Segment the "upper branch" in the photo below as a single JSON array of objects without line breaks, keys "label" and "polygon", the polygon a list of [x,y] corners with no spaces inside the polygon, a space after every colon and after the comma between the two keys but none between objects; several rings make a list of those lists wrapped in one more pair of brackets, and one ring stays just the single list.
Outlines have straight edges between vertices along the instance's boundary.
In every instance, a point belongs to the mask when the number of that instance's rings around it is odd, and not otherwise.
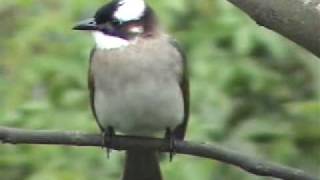
[{"label": "upper branch", "polygon": [[244,11],[253,19],[260,25],[264,26],[276,32],[277,32],[295,42],[301,46],[305,48],[320,58],[320,0],[227,0]]},{"label": "upper branch", "polygon": [[[243,155],[239,153],[222,148],[215,145],[199,144],[193,142],[181,141],[177,141],[176,144],[175,149],[177,153],[190,155],[217,160],[226,163],[236,166],[253,174],[261,176],[267,176],[279,178],[286,180],[317,180],[317,178],[307,174],[300,170],[262,161]],[[104,146],[103,138],[99,135],[93,134],[87,134],[76,132],[41,131],[35,131],[0,127],[0,141],[4,143],[17,144],[46,144],[59,145],[82,146]],[[117,136],[112,139],[111,148],[118,150],[126,150],[138,148],[151,149],[163,152],[168,152],[170,151],[168,142],[161,139],[137,137],[121,136]]]}]

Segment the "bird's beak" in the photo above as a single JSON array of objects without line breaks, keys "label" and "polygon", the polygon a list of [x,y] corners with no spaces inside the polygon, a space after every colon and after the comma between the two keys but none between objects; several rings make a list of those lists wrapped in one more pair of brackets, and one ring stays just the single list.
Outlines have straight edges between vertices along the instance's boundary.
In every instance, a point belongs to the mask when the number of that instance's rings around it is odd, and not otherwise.
[{"label": "bird's beak", "polygon": [[74,27],[73,26],[73,30],[78,30],[89,31],[96,30],[98,29],[97,24],[94,18],[91,18],[84,20],[80,22]]}]

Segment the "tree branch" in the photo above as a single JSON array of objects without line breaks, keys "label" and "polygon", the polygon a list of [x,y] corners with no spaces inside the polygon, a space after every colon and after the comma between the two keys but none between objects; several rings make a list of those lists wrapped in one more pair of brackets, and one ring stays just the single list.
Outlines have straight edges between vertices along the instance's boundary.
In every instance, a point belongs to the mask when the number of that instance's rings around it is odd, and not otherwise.
[{"label": "tree branch", "polygon": [[[216,160],[236,166],[248,172],[261,176],[267,176],[279,178],[287,180],[317,180],[317,178],[307,174],[300,170],[262,161],[243,155],[239,153],[222,148],[215,145],[200,144],[184,141],[176,141],[176,153],[190,155]],[[102,135],[92,134],[87,134],[76,132],[43,131],[35,131],[1,127],[0,128],[0,140],[2,143],[19,144],[38,144],[57,145],[80,146],[96,146],[100,147],[104,146]],[[163,139],[121,136],[117,136],[112,139],[112,144],[110,148],[117,150],[126,150],[138,148],[148,149],[152,149],[163,152],[169,152],[169,143]]]},{"label": "tree branch", "polygon": [[299,45],[305,48],[320,58],[320,0],[227,0],[241,9],[245,12],[260,25],[264,26],[276,32],[277,32],[295,42]]}]

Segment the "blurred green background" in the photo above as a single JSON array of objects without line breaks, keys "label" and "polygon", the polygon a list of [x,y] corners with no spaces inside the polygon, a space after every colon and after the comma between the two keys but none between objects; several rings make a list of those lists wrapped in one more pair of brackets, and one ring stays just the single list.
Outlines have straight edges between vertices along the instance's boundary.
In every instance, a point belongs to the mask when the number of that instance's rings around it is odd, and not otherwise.
[{"label": "blurred green background", "polygon": [[[306,170],[320,176],[320,60],[316,58],[282,37],[257,25],[240,11],[224,0],[149,0],[167,29],[176,37],[186,50],[189,58],[191,77],[192,110],[187,139],[195,141],[217,143],[252,156],[277,162]],[[103,0],[90,1],[86,0],[0,0],[0,125],[4,126],[33,129],[70,130],[89,132],[99,132],[89,109],[87,83],[88,56],[93,43],[90,35],[71,31],[72,26],[81,19],[92,16],[97,8],[107,1]],[[108,161],[105,151],[99,148],[85,148],[53,146],[24,146],[0,145],[0,180],[103,180],[107,179],[114,180],[119,179],[123,164],[123,153],[114,151]],[[270,178],[257,177],[221,163],[187,156],[177,155],[171,164],[166,160],[162,161],[162,168],[165,179],[204,180],[265,180]]]}]

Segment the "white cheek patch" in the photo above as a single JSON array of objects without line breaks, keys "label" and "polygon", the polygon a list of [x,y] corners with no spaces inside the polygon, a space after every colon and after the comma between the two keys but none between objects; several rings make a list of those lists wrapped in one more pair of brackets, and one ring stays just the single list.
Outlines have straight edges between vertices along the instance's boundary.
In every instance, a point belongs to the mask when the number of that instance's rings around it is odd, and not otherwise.
[{"label": "white cheek patch", "polygon": [[106,49],[106,50],[110,49],[114,49],[124,47],[129,45],[130,44],[129,41],[118,37],[107,35],[101,32],[93,32],[93,36],[95,40],[97,48],[102,49]]},{"label": "white cheek patch", "polygon": [[117,10],[114,14],[114,17],[118,20],[126,22],[125,21],[137,20],[144,15],[144,14],[146,7],[144,0],[123,0],[119,1],[119,6]]}]

